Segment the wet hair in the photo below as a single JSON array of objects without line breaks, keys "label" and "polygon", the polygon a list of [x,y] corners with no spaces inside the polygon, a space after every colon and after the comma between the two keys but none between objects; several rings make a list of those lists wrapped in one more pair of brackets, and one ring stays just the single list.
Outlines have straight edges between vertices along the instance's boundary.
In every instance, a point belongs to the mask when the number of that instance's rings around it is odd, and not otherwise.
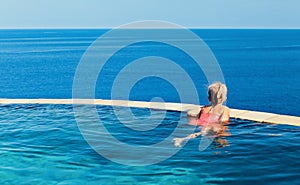
[{"label": "wet hair", "polygon": [[216,105],[221,104],[226,101],[227,97],[227,89],[226,85],[221,83],[222,82],[216,82],[212,84],[208,87],[208,95],[210,99],[212,105]]}]

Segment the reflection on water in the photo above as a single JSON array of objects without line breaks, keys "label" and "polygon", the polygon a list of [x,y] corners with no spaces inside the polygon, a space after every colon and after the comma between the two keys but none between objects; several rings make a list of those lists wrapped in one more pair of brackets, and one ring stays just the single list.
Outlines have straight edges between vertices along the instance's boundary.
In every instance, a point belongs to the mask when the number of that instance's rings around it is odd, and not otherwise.
[{"label": "reflection on water", "polygon": [[174,146],[177,147],[181,147],[186,144],[187,141],[201,136],[201,141],[199,145],[199,150],[202,151],[206,149],[211,145],[212,145],[216,148],[222,148],[230,145],[226,138],[230,136],[229,127],[228,128],[229,123],[217,123],[203,124],[199,124],[198,119],[199,118],[192,117],[188,117],[188,124],[193,126],[200,127],[195,130],[201,130],[197,132],[181,138],[174,138]]},{"label": "reflection on water", "polygon": [[[0,184],[104,184],[108,185],[119,184],[243,184],[287,184],[299,184],[300,148],[300,128],[286,125],[271,125],[233,119],[228,125],[223,125],[218,135],[207,149],[202,151],[198,150],[202,136],[189,140],[175,155],[160,163],[149,166],[139,167],[119,165],[104,158],[95,152],[85,141],[79,131],[76,123],[71,105],[0,105]],[[166,112],[162,127],[158,127],[151,132],[138,133],[121,126],[119,122],[113,114],[111,107],[99,106],[97,109],[99,116],[118,139],[133,145],[138,145],[145,143],[151,144],[160,141],[171,133],[177,125],[181,129],[188,130],[192,133],[202,132],[200,127],[195,130],[195,126],[187,124],[187,117],[180,118],[180,114],[176,112]],[[144,122],[135,122],[142,124],[151,124],[159,114],[158,110],[149,121],[144,117],[150,114],[148,109],[137,109],[133,111],[136,117],[142,116]],[[118,108],[119,113],[122,114],[122,108]],[[172,142],[168,147],[174,147]],[[90,121],[87,115],[86,122]]]}]

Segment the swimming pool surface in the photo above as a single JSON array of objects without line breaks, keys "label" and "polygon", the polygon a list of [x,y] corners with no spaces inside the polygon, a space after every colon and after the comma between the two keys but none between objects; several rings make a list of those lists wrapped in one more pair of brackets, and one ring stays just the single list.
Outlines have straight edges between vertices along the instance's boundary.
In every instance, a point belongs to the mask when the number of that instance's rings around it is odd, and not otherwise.
[{"label": "swimming pool surface", "polygon": [[[200,152],[198,148],[201,137],[189,141],[180,151],[170,158],[154,165],[138,167],[118,164],[110,161],[94,151],[83,138],[77,126],[74,116],[72,105],[0,105],[0,184],[96,184],[195,184],[300,184],[299,176],[300,158],[300,128],[292,126],[265,124],[242,120],[232,120],[228,127],[230,136],[217,138],[206,150]],[[116,118],[115,114],[123,115],[124,108],[118,107],[114,110],[108,106],[98,106],[97,110],[100,118],[105,126],[112,134],[117,139],[132,145],[149,145],[157,142],[169,136],[177,125],[181,129],[193,131],[195,127],[187,124],[187,118],[178,112],[151,111],[147,109],[132,109],[133,114],[139,119],[133,120],[132,123],[148,125],[160,121],[158,127],[146,132],[137,132],[126,127]],[[175,146],[171,143],[163,150],[169,150]],[[86,121],[94,122],[86,117]],[[146,119],[151,115],[151,119]],[[87,114],[89,109],[87,105]]]}]

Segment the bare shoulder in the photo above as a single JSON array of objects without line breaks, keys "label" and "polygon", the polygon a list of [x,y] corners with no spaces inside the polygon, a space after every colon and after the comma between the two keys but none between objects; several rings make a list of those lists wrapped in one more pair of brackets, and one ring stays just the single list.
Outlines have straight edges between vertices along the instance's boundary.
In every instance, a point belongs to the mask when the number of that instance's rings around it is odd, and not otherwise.
[{"label": "bare shoulder", "polygon": [[224,111],[229,113],[230,112],[230,108],[226,106],[222,106],[224,107]]},{"label": "bare shoulder", "polygon": [[222,122],[229,122],[230,118],[230,109],[226,106],[224,106],[224,113],[222,117]]},{"label": "bare shoulder", "polygon": [[211,108],[211,106],[209,105],[205,105],[207,106],[202,107],[201,111],[202,113],[206,113],[210,112]]}]

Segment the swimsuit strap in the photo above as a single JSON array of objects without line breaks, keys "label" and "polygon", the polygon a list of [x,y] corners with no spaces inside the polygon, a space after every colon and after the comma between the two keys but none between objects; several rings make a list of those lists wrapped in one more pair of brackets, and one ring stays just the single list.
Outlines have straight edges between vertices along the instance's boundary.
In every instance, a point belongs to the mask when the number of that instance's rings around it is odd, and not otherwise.
[{"label": "swimsuit strap", "polygon": [[[220,122],[222,119],[223,113],[224,115],[225,110],[223,106],[224,105],[220,105],[222,106],[222,111],[219,117]],[[210,112],[213,108],[212,106],[209,111]],[[216,106],[215,105],[215,107],[216,107]]]},{"label": "swimsuit strap", "polygon": [[222,118],[225,111],[224,107],[223,110],[221,114],[220,115],[219,120],[222,121]]},{"label": "swimsuit strap", "polygon": [[[221,114],[220,114],[219,119],[221,122],[221,119],[225,111],[224,107],[222,106],[224,105],[221,105],[223,109]],[[210,113],[214,108],[212,105],[209,110],[206,114],[210,114]],[[202,107],[198,115],[198,117],[199,119],[202,113],[203,115],[202,109],[203,111]]]}]

